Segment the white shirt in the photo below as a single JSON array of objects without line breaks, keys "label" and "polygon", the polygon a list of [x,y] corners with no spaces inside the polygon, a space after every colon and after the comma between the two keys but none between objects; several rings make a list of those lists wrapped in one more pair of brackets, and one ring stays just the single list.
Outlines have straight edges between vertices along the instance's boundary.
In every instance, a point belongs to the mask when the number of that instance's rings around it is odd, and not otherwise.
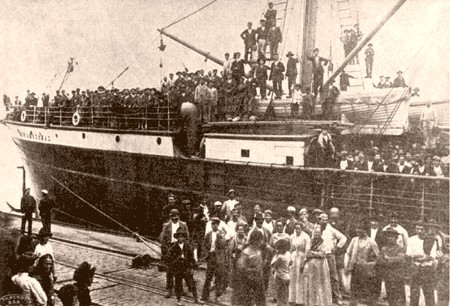
[{"label": "white shirt", "polygon": [[18,286],[22,289],[24,295],[28,297],[30,301],[33,301],[32,305],[46,305],[48,299],[39,282],[34,278],[29,276],[29,273],[23,272],[15,275],[11,278],[14,284]]},{"label": "white shirt", "polygon": [[301,90],[294,89],[293,92],[293,98],[292,96],[293,101],[291,102],[298,104],[300,104],[302,102],[303,98]]},{"label": "white shirt", "polygon": [[346,170],[348,168],[348,164],[347,160],[343,160],[343,162],[341,159],[340,164],[340,169],[342,170]]},{"label": "white shirt", "polygon": [[[406,255],[411,257],[414,256],[418,256],[416,255],[422,256],[426,255],[423,250],[423,246],[424,240],[421,239],[416,235],[411,237],[408,240],[408,247],[407,245]],[[414,264],[422,266],[430,266],[433,264],[433,260],[430,260],[422,262],[415,262],[413,258],[413,260]],[[432,248],[430,252],[430,256],[434,259],[436,258],[436,248],[437,250],[436,242],[433,242],[433,244]]]},{"label": "white shirt", "polygon": [[211,238],[211,247],[210,251],[215,251],[215,247],[217,236],[217,230],[216,232],[212,231]]},{"label": "white shirt", "polygon": [[[225,239],[227,240],[229,239],[230,231],[230,230],[227,225],[224,221],[220,220],[220,222],[218,228],[221,232],[225,233]],[[212,221],[208,221],[205,228],[205,236],[210,232],[212,231],[211,222]]]},{"label": "white shirt", "polygon": [[427,107],[422,110],[420,121],[421,120],[425,121],[429,121],[433,120],[435,121],[437,120],[437,116],[436,111],[432,108],[434,107]]},{"label": "white shirt", "polygon": [[433,170],[436,176],[439,177],[444,177],[442,169],[440,166],[433,166]]},{"label": "white shirt", "polygon": [[231,216],[231,212],[234,208],[237,203],[240,203],[236,200],[234,199],[230,199],[226,201],[225,201],[222,206],[221,211],[227,213],[225,214],[229,217]]},{"label": "white shirt", "polygon": [[238,222],[239,221],[234,222],[236,221],[231,220],[229,222],[228,220],[227,226],[229,230],[229,238],[232,239],[235,237],[236,237],[236,226]]},{"label": "white shirt", "polygon": [[208,209],[207,205],[204,205],[200,204],[200,206],[203,210],[203,214],[205,215],[207,221],[208,219],[209,221],[209,207]]},{"label": "white shirt", "polygon": [[262,227],[267,229],[267,231],[268,229],[270,233],[273,233],[273,224],[272,220],[271,222],[266,222],[266,220],[264,220],[263,223]]},{"label": "white shirt", "polygon": [[34,255],[35,254],[40,257],[49,253],[52,257],[54,261],[55,259],[52,246],[50,242],[48,242],[45,245],[39,244],[35,247]]},{"label": "white shirt", "polygon": [[372,171],[373,165],[373,161],[367,161],[368,167],[368,171]]},{"label": "white shirt", "polygon": [[172,222],[171,224],[171,228],[172,232],[171,242],[176,242],[177,240],[174,236],[174,235],[179,227],[179,222],[175,222],[177,223]]},{"label": "white shirt", "polygon": [[405,248],[407,244],[408,238],[409,236],[406,230],[402,226],[398,225],[395,227],[393,227],[389,225],[388,225],[383,228],[383,231],[387,230],[388,228],[392,228],[396,230],[400,235],[398,235],[397,242],[398,245]]},{"label": "white shirt", "polygon": [[342,248],[345,244],[347,240],[346,236],[344,235],[334,228],[329,224],[327,224],[326,228],[322,231],[323,247],[324,252],[327,254],[331,254],[334,247]]},{"label": "white shirt", "polygon": [[377,234],[378,230],[378,228],[375,229],[371,228],[370,233],[370,238],[375,241],[375,238]]},{"label": "white shirt", "polygon": [[181,255],[182,258],[184,258],[184,254],[183,250],[184,246],[184,243],[180,243],[178,244],[182,252]]}]

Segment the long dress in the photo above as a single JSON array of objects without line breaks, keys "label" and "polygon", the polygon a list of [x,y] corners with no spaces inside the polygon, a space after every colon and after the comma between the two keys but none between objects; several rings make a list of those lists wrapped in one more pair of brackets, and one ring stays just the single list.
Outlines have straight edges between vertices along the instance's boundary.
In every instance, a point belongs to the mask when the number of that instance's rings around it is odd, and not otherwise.
[{"label": "long dress", "polygon": [[304,306],[327,306],[332,305],[332,294],[330,276],[329,268],[325,253],[323,250],[323,244],[321,244],[316,246],[313,250],[308,251],[306,254],[306,261],[303,274],[304,284]]},{"label": "long dress", "polygon": [[305,259],[305,254],[310,248],[310,238],[305,232],[301,232],[299,236],[295,232],[291,236],[291,259],[293,263],[290,268],[290,275],[289,298],[289,302],[296,304],[304,304],[304,295],[303,276],[300,270],[304,263]]}]

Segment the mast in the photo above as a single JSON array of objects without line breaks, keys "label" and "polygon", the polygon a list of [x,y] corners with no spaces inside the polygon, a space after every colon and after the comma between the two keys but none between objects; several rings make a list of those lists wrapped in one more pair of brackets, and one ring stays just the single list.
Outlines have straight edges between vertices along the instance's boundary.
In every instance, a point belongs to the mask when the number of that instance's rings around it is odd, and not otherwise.
[{"label": "mast", "polygon": [[210,54],[210,53],[200,49],[188,43],[169,33],[166,30],[162,29],[157,29],[157,31],[166,36],[177,42],[190,49],[204,56],[205,58],[210,60],[214,62],[219,65],[223,66],[224,62],[220,59]]},{"label": "mast", "polygon": [[335,79],[342,71],[346,66],[362,49],[376,34],[384,25],[400,8],[407,0],[399,0],[397,3],[386,15],[372,31],[365,37],[361,41],[349,55],[345,59],[342,63],[325,83],[324,82],[323,88],[329,85],[331,81]]},{"label": "mast", "polygon": [[303,36],[301,49],[302,55],[302,59],[300,67],[301,83],[304,86],[310,85],[312,77],[312,64],[307,60],[307,56],[312,53],[312,52],[315,47],[316,28],[317,20],[317,0],[301,0],[301,12],[300,25]]},{"label": "mast", "polygon": [[70,73],[73,72],[74,66],[73,67],[73,62],[75,58],[74,57],[70,57],[70,61],[68,62],[68,66],[62,81],[58,89],[58,90],[62,90],[61,89],[68,78]]}]

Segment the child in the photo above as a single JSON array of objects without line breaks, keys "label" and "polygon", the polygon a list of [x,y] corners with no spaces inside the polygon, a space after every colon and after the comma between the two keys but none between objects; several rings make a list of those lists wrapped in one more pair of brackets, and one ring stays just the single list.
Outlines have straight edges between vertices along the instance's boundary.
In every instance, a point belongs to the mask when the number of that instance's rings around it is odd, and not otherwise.
[{"label": "child", "polygon": [[188,236],[187,231],[179,227],[174,235],[177,240],[177,242],[171,245],[168,252],[169,264],[175,279],[175,290],[177,301],[177,305],[181,306],[182,283],[184,278],[194,297],[194,302],[198,304],[203,304],[199,301],[192,270],[195,265],[194,253],[191,245],[186,241]]},{"label": "child", "polygon": [[301,85],[299,84],[295,84],[292,96],[291,111],[291,115],[293,119],[299,118],[298,117],[299,110],[300,104],[301,104],[303,99],[302,98]]},{"label": "child", "polygon": [[272,260],[271,265],[275,272],[275,283],[277,295],[277,306],[288,306],[289,288],[290,280],[289,271],[289,267],[291,263],[290,259],[291,255],[288,251],[290,247],[290,243],[285,239],[281,239],[276,242],[275,247],[277,249],[277,253]]}]

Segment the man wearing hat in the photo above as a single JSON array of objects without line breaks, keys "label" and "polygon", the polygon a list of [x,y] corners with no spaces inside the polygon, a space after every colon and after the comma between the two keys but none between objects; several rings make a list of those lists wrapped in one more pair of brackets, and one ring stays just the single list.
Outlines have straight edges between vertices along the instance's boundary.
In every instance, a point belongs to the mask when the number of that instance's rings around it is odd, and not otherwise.
[{"label": "man wearing hat", "polygon": [[226,52],[224,56],[225,56],[225,59],[223,65],[223,69],[224,75],[226,78],[226,76],[231,70],[232,59],[230,59],[230,53]]},{"label": "man wearing hat", "polygon": [[187,233],[189,239],[189,232],[187,226],[185,222],[179,220],[179,209],[171,209],[169,213],[170,221],[164,224],[162,231],[159,237],[159,241],[161,244],[161,262],[166,268],[166,287],[167,291],[166,298],[170,298],[172,294],[173,286],[173,274],[170,268],[169,264],[168,251],[172,243],[176,242],[177,240],[174,235],[180,227],[182,229]]},{"label": "man wearing hat", "polygon": [[398,71],[397,73],[397,77],[394,80],[392,88],[393,87],[400,87],[404,88],[407,87],[405,80],[402,75],[402,71]]},{"label": "man wearing hat", "polygon": [[43,227],[47,232],[51,233],[51,215],[52,209],[56,206],[52,196],[50,196],[48,190],[44,189],[42,191],[42,197],[39,203],[39,211]]},{"label": "man wearing hat", "polygon": [[287,218],[284,232],[288,234],[288,235],[292,235],[294,232],[295,224],[297,221],[297,219],[295,217],[296,211],[295,207],[291,206],[288,206],[287,208],[287,212],[288,216]]},{"label": "man wearing hat", "polygon": [[434,147],[435,145],[435,137],[433,137],[432,132],[433,128],[437,125],[437,114],[436,110],[432,107],[431,102],[427,102],[426,107],[427,108],[422,109],[421,115],[420,118],[420,123],[419,127],[421,127],[424,138],[424,142],[425,146],[429,149]]},{"label": "man wearing hat", "polygon": [[168,260],[170,269],[174,275],[175,283],[175,292],[177,300],[177,305],[181,305],[181,296],[183,289],[182,281],[184,279],[194,297],[194,303],[202,304],[198,299],[196,286],[193,275],[193,269],[196,263],[192,246],[188,242],[188,232],[182,228],[178,228],[174,235],[176,242],[171,245],[168,251]]},{"label": "man wearing hat", "polygon": [[384,88],[384,76],[381,75],[379,78],[379,81],[377,85],[373,84],[374,87],[377,88]]},{"label": "man wearing hat", "polygon": [[272,80],[273,87],[273,91],[275,94],[275,98],[277,99],[281,99],[282,95],[282,82],[284,78],[283,74],[285,70],[284,64],[280,61],[279,60],[279,55],[275,54],[272,59],[273,59],[273,63],[271,65],[270,71],[269,80]]},{"label": "man wearing hat", "polygon": [[271,1],[269,2],[268,3],[268,7],[264,15],[267,27],[272,27],[276,26],[276,21],[277,11],[273,8],[274,6],[273,2]]},{"label": "man wearing hat", "polygon": [[267,210],[264,211],[264,219],[263,224],[262,226],[268,230],[269,230],[270,233],[273,233],[275,229],[275,222],[272,217],[272,211],[267,209]]},{"label": "man wearing hat", "polygon": [[247,29],[242,32],[240,36],[244,41],[244,58],[246,62],[248,62],[250,53],[253,46],[256,45],[256,30],[252,29],[252,22],[248,22],[247,25]]},{"label": "man wearing hat", "polygon": [[236,194],[234,189],[230,189],[227,193],[227,194],[229,198],[223,204],[221,210],[221,214],[222,216],[225,215],[225,219],[228,221],[231,217],[231,212],[234,208],[234,207],[239,201],[236,200],[235,197]]},{"label": "man wearing hat", "polygon": [[354,79],[356,78],[352,76],[345,72],[345,70],[342,70],[341,75],[340,73],[339,86],[341,91],[347,91],[347,90],[350,85],[350,78]]},{"label": "man wearing hat", "polygon": [[36,256],[40,257],[47,254],[51,255],[54,260],[55,260],[55,258],[52,245],[49,241],[50,237],[52,237],[52,233],[49,232],[45,229],[43,228],[42,227],[36,237],[39,241],[39,245],[38,243],[35,248],[34,253]]},{"label": "man wearing hat", "polygon": [[268,27],[267,40],[269,44],[270,50],[270,57],[273,61],[275,55],[278,55],[278,47],[280,43],[281,43],[283,38],[282,33],[279,27],[277,26],[270,26],[272,27]]},{"label": "man wearing hat", "polygon": [[390,80],[390,77],[388,76],[386,76],[383,84],[383,88],[392,88],[392,82],[388,81]]},{"label": "man wearing hat", "polygon": [[382,231],[386,231],[388,228],[392,228],[395,230],[399,233],[397,241],[397,244],[402,247],[406,249],[407,247],[408,240],[409,238],[408,233],[405,228],[404,228],[399,224],[398,223],[399,214],[397,212],[393,212],[390,217],[389,220],[389,224],[384,227]]},{"label": "man wearing hat", "polygon": [[204,240],[202,249],[203,251],[202,257],[207,263],[206,279],[205,280],[202,293],[202,300],[208,303],[211,289],[211,284],[214,277],[215,279],[216,301],[217,302],[221,295],[224,286],[225,278],[227,274],[225,270],[227,246],[224,233],[219,230],[220,219],[216,217],[212,217],[210,221],[211,223],[211,231],[206,234]]},{"label": "man wearing hat", "polygon": [[285,56],[289,58],[288,59],[286,66],[286,72],[285,74],[288,80],[288,82],[289,96],[286,98],[291,98],[292,96],[293,87],[296,81],[297,75],[298,75],[297,64],[299,62],[298,57],[294,58],[294,54],[290,51]]},{"label": "man wearing hat", "polygon": [[369,43],[367,48],[365,51],[365,55],[366,55],[365,59],[366,65],[366,78],[371,78],[372,76],[373,67],[374,57],[374,51],[372,43]]},{"label": "man wearing hat", "polygon": [[22,213],[23,213],[21,227],[21,233],[24,234],[25,232],[25,226],[28,221],[28,235],[32,235],[32,214],[35,212],[36,208],[36,201],[33,196],[30,195],[30,188],[26,188],[24,192],[24,194],[21,199],[21,204],[20,208]]},{"label": "man wearing hat", "polygon": [[415,230],[417,234],[409,238],[406,250],[406,255],[408,259],[412,261],[413,266],[410,284],[410,306],[418,306],[420,297],[420,289],[422,289],[423,295],[425,298],[425,306],[435,306],[434,287],[434,266],[437,254],[437,244],[433,238],[426,235],[429,226],[422,221],[418,221]]},{"label": "man wearing hat", "polygon": [[428,169],[428,174],[429,176],[442,177],[448,176],[448,173],[446,168],[444,167],[442,167],[441,158],[438,156],[434,156],[432,159],[432,163],[430,167]]}]

